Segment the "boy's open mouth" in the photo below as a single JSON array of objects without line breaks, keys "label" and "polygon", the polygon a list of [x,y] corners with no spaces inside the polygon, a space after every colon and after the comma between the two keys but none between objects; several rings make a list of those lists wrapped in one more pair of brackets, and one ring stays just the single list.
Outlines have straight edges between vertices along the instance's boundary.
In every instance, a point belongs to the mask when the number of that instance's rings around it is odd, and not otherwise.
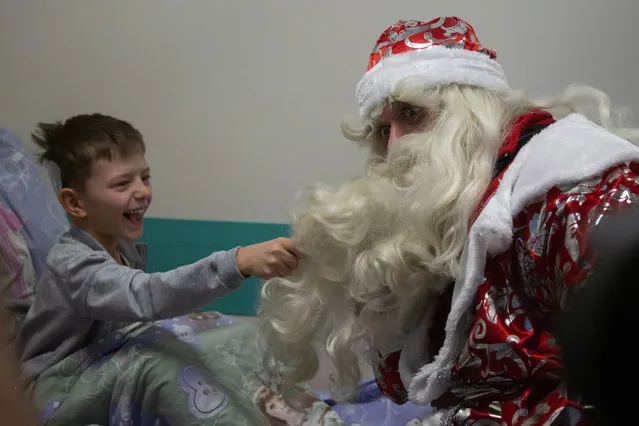
[{"label": "boy's open mouth", "polygon": [[126,219],[135,224],[139,224],[142,222],[144,214],[146,210],[146,208],[140,208],[138,209],[133,209],[128,211],[123,214]]}]

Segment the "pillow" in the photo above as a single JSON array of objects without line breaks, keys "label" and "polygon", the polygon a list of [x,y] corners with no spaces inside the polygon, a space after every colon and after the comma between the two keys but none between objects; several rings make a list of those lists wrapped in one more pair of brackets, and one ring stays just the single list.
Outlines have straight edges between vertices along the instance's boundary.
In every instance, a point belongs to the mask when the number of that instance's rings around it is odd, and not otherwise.
[{"label": "pillow", "polygon": [[37,282],[43,270],[48,253],[69,225],[68,221],[48,180],[32,154],[17,137],[6,129],[0,128],[0,295],[3,307],[9,314],[12,324],[12,332],[17,332],[33,300]]},{"label": "pillow", "polygon": [[20,326],[33,300],[36,282],[35,273],[30,253],[25,240],[20,232],[22,228],[22,223],[16,215],[0,203],[0,297],[2,301],[2,307],[8,311],[12,325],[12,333],[16,332]]},{"label": "pillow", "polygon": [[48,178],[36,161],[31,151],[26,148],[18,137],[6,129],[0,128],[0,203],[17,217],[22,225],[20,232],[26,243],[37,280],[42,273],[47,255],[52,247],[63,233],[68,229],[69,223]]}]

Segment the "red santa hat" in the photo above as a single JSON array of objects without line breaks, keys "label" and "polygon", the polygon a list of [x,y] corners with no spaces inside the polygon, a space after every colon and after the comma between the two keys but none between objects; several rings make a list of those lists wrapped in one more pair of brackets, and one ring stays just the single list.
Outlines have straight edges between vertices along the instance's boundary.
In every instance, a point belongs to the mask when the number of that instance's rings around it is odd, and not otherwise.
[{"label": "red santa hat", "polygon": [[454,84],[464,84],[476,86],[499,92],[509,91],[509,87],[501,67],[497,61],[495,52],[481,45],[472,26],[462,19],[455,17],[439,17],[429,22],[411,21],[399,21],[385,30],[379,38],[371,54],[367,70],[357,86],[356,95],[362,117],[368,117],[375,106],[389,95],[397,83],[406,78],[423,83],[427,86]]}]

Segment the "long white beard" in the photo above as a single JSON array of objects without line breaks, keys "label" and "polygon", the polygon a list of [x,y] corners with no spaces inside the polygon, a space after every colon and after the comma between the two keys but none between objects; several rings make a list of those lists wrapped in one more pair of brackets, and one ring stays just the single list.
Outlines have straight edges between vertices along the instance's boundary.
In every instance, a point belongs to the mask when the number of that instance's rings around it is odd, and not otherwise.
[{"label": "long white beard", "polygon": [[386,159],[374,158],[369,162],[366,176],[347,183],[335,190],[324,187],[312,188],[297,206],[293,219],[294,234],[305,256],[297,274],[287,279],[272,279],[264,285],[259,313],[262,320],[260,340],[265,347],[265,362],[267,366],[279,363],[285,366],[282,388],[285,399],[295,405],[297,394],[291,385],[312,379],[318,368],[317,344],[324,346],[335,367],[337,375],[332,394],[335,399],[347,399],[353,394],[360,379],[357,351],[359,342],[369,347],[399,341],[417,325],[426,302],[460,272],[460,256],[465,244],[471,215],[490,181],[496,154],[509,120],[536,107],[554,111],[557,118],[591,104],[596,106],[603,126],[619,136],[639,140],[639,129],[619,127],[611,114],[609,98],[603,93],[590,87],[570,88],[557,97],[543,101],[527,101],[522,94],[514,93],[506,99],[479,88],[452,85],[429,91],[408,85],[398,87],[395,99],[433,109],[443,105],[433,126],[425,133],[417,134],[395,143]]},{"label": "long white beard", "polygon": [[285,381],[294,383],[310,380],[318,369],[317,343],[324,345],[336,368],[338,385],[332,389],[335,399],[349,398],[361,378],[356,348],[360,343],[369,348],[400,340],[416,326],[429,299],[438,294],[459,272],[459,259],[465,244],[470,217],[489,182],[496,148],[482,140],[462,142],[440,139],[446,129],[415,134],[395,143],[386,159],[372,157],[365,176],[347,183],[334,191],[322,186],[310,189],[305,200],[300,201],[293,216],[294,235],[304,256],[299,272],[294,277],[272,279],[264,285],[259,313],[262,320],[261,340],[266,345],[266,362],[276,361],[288,366]]}]

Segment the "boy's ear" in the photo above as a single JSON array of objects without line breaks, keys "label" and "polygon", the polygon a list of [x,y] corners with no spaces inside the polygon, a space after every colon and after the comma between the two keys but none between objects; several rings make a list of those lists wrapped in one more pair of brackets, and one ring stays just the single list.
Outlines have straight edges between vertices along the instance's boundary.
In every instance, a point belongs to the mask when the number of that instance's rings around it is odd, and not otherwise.
[{"label": "boy's ear", "polygon": [[81,200],[77,191],[71,188],[62,188],[59,192],[58,197],[59,201],[67,213],[73,218],[80,219],[85,218],[87,214],[84,208],[82,200]]}]

